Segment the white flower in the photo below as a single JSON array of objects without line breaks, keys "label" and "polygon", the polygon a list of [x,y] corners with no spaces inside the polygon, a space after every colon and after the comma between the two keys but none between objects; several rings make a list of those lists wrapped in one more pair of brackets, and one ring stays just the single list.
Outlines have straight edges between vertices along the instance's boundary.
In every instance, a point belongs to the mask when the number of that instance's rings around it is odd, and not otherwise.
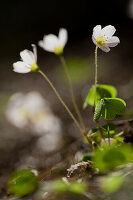
[{"label": "white flower", "polygon": [[[44,117],[48,115],[46,114],[51,112],[49,106],[46,101],[42,98],[40,94],[36,92],[31,92],[25,95],[22,93],[16,93],[14,94],[10,97],[6,112],[6,116],[9,121],[15,126],[19,128],[26,128],[28,127],[30,123],[34,124],[41,120],[44,113]],[[33,126],[32,127],[33,129]]]},{"label": "white flower", "polygon": [[10,123],[19,128],[21,128],[32,131],[31,132],[31,133],[41,135],[48,133],[49,134],[52,132],[56,133],[61,132],[61,123],[59,119],[53,114],[46,100],[37,92],[29,92],[29,93],[25,95],[21,93],[17,93],[13,95],[12,95],[9,101],[6,112],[6,116]]},{"label": "white flower", "polygon": [[68,38],[67,30],[63,28],[62,27],[59,31],[59,34],[57,38],[57,36],[52,34],[46,35],[44,36],[43,40],[39,41],[38,44],[41,47],[45,50],[51,52],[55,53],[55,54],[59,55],[63,53],[64,46],[66,45]]},{"label": "white flower", "polygon": [[38,71],[39,69],[38,65],[37,64],[37,50],[35,45],[32,45],[33,49],[33,52],[28,50],[27,49],[20,52],[20,54],[22,61],[19,61],[13,64],[13,71],[19,73],[27,73],[31,71]]},{"label": "white flower", "polygon": [[[36,135],[38,138],[35,148],[36,149],[40,151],[48,153],[58,149],[61,147],[62,141],[61,122],[59,118],[53,114],[51,110],[47,101],[37,92],[32,91],[34,92],[30,92],[25,95],[22,93],[17,93],[12,96],[11,97],[8,104],[6,112],[6,116],[9,122],[15,126],[33,135]],[[32,162],[33,160],[31,160],[31,164]]]},{"label": "white flower", "polygon": [[110,51],[110,47],[114,47],[118,45],[120,42],[119,38],[115,36],[113,36],[116,30],[114,26],[109,25],[103,28],[102,29],[101,25],[96,25],[98,26],[94,27],[93,32],[92,39],[95,45],[99,47],[99,48],[105,52],[109,52]]}]

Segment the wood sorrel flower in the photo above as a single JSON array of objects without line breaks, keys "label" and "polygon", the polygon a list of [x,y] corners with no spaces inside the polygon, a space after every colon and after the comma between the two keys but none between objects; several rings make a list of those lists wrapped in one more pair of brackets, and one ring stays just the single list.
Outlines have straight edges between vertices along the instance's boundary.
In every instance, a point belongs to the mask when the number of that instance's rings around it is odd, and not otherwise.
[{"label": "wood sorrel flower", "polygon": [[93,32],[92,39],[95,45],[105,52],[109,52],[110,50],[109,46],[110,47],[114,47],[117,46],[120,42],[119,38],[115,36],[113,36],[116,30],[114,26],[109,25],[103,28],[102,29],[101,25],[96,25],[98,26],[94,27]]},{"label": "wood sorrel flower", "polygon": [[19,61],[13,64],[13,71],[19,73],[27,73],[31,71],[34,71],[35,72],[39,70],[39,68],[37,64],[37,50],[35,45],[32,45],[33,49],[33,52],[26,49],[20,52],[20,54],[22,61]]},{"label": "wood sorrel flower", "polygon": [[41,135],[48,132],[59,132],[61,129],[61,123],[59,119],[54,115],[48,103],[41,95],[41,94],[35,91],[33,91],[26,94],[20,93],[16,93],[14,94],[10,97],[6,111],[6,116],[9,122],[15,126],[19,128],[28,128],[34,133]]},{"label": "wood sorrel flower", "polygon": [[51,52],[56,53],[54,54],[61,55],[63,52],[64,46],[66,45],[68,38],[67,30],[63,28],[62,27],[59,31],[59,34],[57,38],[57,36],[52,34],[46,35],[44,36],[43,40],[39,41],[38,44],[41,47],[45,50]]}]

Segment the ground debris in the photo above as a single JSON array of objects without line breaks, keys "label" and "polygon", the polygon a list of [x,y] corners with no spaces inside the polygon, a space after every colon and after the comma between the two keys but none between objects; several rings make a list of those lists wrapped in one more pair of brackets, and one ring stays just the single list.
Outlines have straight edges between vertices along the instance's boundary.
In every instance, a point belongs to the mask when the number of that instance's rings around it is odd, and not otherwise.
[{"label": "ground debris", "polygon": [[91,168],[92,162],[90,161],[85,161],[87,162],[83,161],[78,163],[77,163],[73,165],[70,165],[72,166],[68,169],[67,170],[68,174],[67,172],[67,177],[69,178],[73,176],[78,174],[78,175],[83,173],[89,168]]}]

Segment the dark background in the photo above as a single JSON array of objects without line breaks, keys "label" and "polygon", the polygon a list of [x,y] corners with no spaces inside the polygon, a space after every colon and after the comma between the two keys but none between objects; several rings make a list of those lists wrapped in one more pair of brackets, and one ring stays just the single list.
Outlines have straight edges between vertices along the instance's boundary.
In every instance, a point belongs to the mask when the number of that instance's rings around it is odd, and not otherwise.
[{"label": "dark background", "polygon": [[[0,6],[0,63],[0,67],[1,71],[0,76],[0,90],[3,92],[11,93],[19,91],[31,90],[35,89],[40,90],[39,79],[36,74],[30,73],[24,75],[12,72],[12,64],[20,59],[19,52],[25,49],[32,50],[31,45],[33,43],[37,45],[38,41],[42,39],[44,35],[49,33],[58,34],[59,28],[63,27],[68,30],[68,42],[65,48],[64,54],[66,60],[70,57],[78,56],[89,61],[91,66],[88,66],[89,71],[87,84],[89,89],[94,80],[94,54],[95,46],[91,40],[93,29],[94,27],[99,24],[103,27],[110,24],[116,27],[116,31],[115,35],[120,38],[120,44],[115,48],[111,48],[110,53],[105,53],[99,50],[98,53],[98,63],[100,67],[99,72],[99,83],[113,84],[117,86],[129,84],[131,81],[131,89],[133,84],[133,66],[132,68],[133,58],[133,9],[131,5],[132,0],[113,0],[109,1],[105,0],[100,1],[96,0],[70,0],[42,0],[12,0],[8,1],[2,0]],[[57,88],[59,87],[61,91],[65,89],[61,82],[58,83],[59,78],[55,74],[56,66],[60,66],[60,61],[54,54],[44,51],[39,47],[37,47],[38,53],[38,65],[50,76],[51,80],[55,81]],[[36,83],[33,88],[33,82],[36,78]],[[78,89],[78,94],[81,95],[81,91]],[[43,80],[40,84],[44,86]],[[125,97],[125,92],[123,92],[123,93]],[[123,97],[121,93],[119,94]],[[133,94],[133,92],[129,91]]]},{"label": "dark background", "polygon": [[128,14],[128,8],[129,0],[113,0],[109,1],[105,0],[101,1],[82,0],[73,0],[69,1],[65,0],[40,0],[36,1],[32,0],[14,0],[6,1],[2,0],[0,6],[0,30],[1,46],[0,51],[2,56],[6,56],[7,52],[11,54],[17,53],[21,49],[25,48],[32,43],[36,43],[42,38],[44,34],[53,33],[57,34],[59,27],[64,27],[68,29],[69,35],[69,43],[78,41],[88,37],[92,32],[93,27],[98,24],[104,26],[109,24],[114,25],[117,29],[118,35],[122,34],[126,34],[127,37],[133,34],[133,30],[132,21]]}]

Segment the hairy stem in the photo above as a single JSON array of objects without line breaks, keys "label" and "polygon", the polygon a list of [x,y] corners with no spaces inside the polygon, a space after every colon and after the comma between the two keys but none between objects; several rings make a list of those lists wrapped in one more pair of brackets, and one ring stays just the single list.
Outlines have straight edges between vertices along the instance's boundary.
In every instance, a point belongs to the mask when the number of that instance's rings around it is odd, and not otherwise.
[{"label": "hairy stem", "polygon": [[103,133],[103,131],[98,121],[96,123],[98,130],[99,130],[101,139],[105,140]]},{"label": "hairy stem", "polygon": [[68,113],[71,118],[72,118],[76,125],[79,129],[83,135],[85,134],[80,125],[70,110],[61,97],[59,93],[54,86],[47,76],[43,71],[39,70],[38,72],[42,75],[49,84],[55,93],[57,97]]},{"label": "hairy stem", "polygon": [[71,80],[67,67],[64,57],[61,55],[60,58],[62,65],[64,69],[64,71],[67,77],[68,81],[69,88],[71,97],[72,98],[72,102],[74,106],[75,112],[76,110],[77,116],[78,116],[83,128],[86,130],[86,127],[83,119],[78,106],[76,100],[73,89]]},{"label": "hairy stem", "polygon": [[107,119],[107,125],[108,137],[108,143],[110,146],[110,132],[109,125],[109,121]]},{"label": "hairy stem", "polygon": [[98,48],[96,45],[95,54],[95,79],[94,88],[95,86],[94,95],[94,109],[96,105],[96,89],[97,85],[98,73],[98,69],[97,56],[97,52]]}]

